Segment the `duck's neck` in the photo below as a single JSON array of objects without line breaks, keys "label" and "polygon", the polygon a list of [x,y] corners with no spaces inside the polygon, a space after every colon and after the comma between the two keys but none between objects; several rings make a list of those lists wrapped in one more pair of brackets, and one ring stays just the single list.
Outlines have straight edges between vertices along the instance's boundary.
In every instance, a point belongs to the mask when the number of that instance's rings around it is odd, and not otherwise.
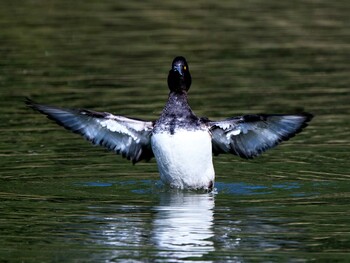
[{"label": "duck's neck", "polygon": [[168,100],[162,113],[155,126],[154,132],[165,131],[171,133],[169,134],[174,134],[175,130],[179,128],[184,128],[189,129],[200,125],[199,118],[195,116],[188,104],[186,92],[170,92]]},{"label": "duck's neck", "polygon": [[165,111],[169,114],[180,115],[193,114],[191,109],[188,103],[187,95],[187,91],[177,92],[176,92],[170,91],[167,103],[165,107]]}]

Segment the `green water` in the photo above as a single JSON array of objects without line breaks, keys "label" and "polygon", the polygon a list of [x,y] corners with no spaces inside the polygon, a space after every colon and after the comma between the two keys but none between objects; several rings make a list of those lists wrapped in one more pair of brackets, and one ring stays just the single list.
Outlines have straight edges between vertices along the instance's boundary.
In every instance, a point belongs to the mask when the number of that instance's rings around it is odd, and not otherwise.
[{"label": "green water", "polygon": [[[155,1],[4,1],[0,5],[0,262],[276,262],[350,262],[350,166],[349,162],[350,106],[350,1],[177,1],[173,2]],[[217,179],[217,194],[170,191],[161,186],[155,162],[141,163],[134,166],[124,159],[86,142],[77,135],[68,132],[23,105],[23,96],[29,96],[39,102],[68,107],[81,107],[152,120],[157,118],[167,98],[166,78],[173,56],[182,55],[188,59],[193,79],[189,103],[198,115],[216,119],[250,113],[289,113],[303,110],[312,112],[316,117],[302,134],[252,161],[242,160],[234,156],[222,155],[214,159]]]}]

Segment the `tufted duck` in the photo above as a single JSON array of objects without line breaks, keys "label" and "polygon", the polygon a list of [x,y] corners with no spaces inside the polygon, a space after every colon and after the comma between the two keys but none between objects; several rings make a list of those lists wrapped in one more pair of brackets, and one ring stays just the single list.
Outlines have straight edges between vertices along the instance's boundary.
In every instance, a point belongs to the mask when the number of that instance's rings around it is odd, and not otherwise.
[{"label": "tufted duck", "polygon": [[247,115],[225,119],[220,121],[212,121],[207,118],[200,118],[194,114],[187,101],[187,93],[191,85],[191,77],[188,65],[185,58],[180,56],[174,59],[168,77],[169,97],[159,119],[155,121],[147,121],[119,116],[104,112],[99,112],[83,109],[67,109],[39,104],[29,99],[25,100],[27,105],[43,114],[65,128],[81,135],[94,144],[103,146],[121,155],[134,163],[144,160],[148,161],[154,156],[157,162],[161,180],[173,188],[188,189],[202,189],[211,190],[214,185],[215,174],[212,161],[212,154],[230,153],[243,158],[252,158],[301,132],[313,116],[308,113],[286,115],[272,114]]}]

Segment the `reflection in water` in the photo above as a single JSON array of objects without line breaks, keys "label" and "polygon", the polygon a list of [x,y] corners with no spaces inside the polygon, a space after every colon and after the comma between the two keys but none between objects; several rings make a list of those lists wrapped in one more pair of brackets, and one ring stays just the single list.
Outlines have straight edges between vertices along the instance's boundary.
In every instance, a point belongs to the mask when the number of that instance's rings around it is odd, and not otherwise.
[{"label": "reflection in water", "polygon": [[[234,206],[227,206],[235,201],[231,190],[232,184],[218,184],[222,190],[220,194],[174,191],[160,192],[156,191],[157,199],[147,204],[131,201],[129,205],[112,204],[97,206],[89,206],[89,213],[79,225],[77,232],[86,234],[90,237],[84,240],[107,248],[98,252],[93,257],[99,260],[103,259],[108,261],[116,259],[143,259],[148,258],[155,262],[176,262],[193,261],[210,262],[219,260],[223,262],[243,262],[259,258],[259,253],[266,253],[270,251],[286,251],[298,249],[306,245],[299,241],[306,235],[303,229],[299,227],[300,217],[280,217],[278,211],[283,210],[283,206],[276,204],[275,198],[271,204],[268,200],[261,199],[261,192],[272,192],[281,188],[286,192],[294,193],[295,189],[299,189],[296,184],[280,184],[267,187],[242,184],[234,184],[239,197]],[[247,207],[241,202],[245,195],[253,198],[243,200],[251,201]],[[254,205],[257,203],[268,202],[269,206]],[[107,184],[98,184],[103,187]],[[145,197],[144,192],[140,195]],[[226,191],[231,194],[222,193]]]},{"label": "reflection in water", "polygon": [[214,235],[213,228],[213,218],[214,198],[213,194],[203,194],[178,192],[176,193],[163,193],[160,204],[154,208],[157,212],[153,222],[153,238],[158,250],[158,256],[172,258],[176,252],[176,258],[180,259],[190,257],[201,257],[207,253],[214,250],[214,245],[211,239]]}]

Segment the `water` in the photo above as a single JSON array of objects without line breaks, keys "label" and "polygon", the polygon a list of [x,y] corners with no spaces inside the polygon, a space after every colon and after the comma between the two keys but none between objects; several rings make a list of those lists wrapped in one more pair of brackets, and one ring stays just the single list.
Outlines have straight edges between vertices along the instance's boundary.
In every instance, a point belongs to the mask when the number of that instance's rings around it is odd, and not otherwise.
[{"label": "water", "polygon": [[[348,16],[350,7],[348,1],[296,1],[292,2],[268,1],[198,1],[194,2],[130,1],[119,3],[115,1],[92,2],[80,1],[5,1],[0,3],[0,100],[0,259],[4,262],[295,262],[348,262],[350,258],[349,198],[350,176],[349,151],[350,80],[349,75],[350,26]],[[93,147],[78,136],[64,130],[24,106],[23,97],[28,96],[40,102],[69,107],[82,107],[151,120],[157,118],[167,98],[166,78],[172,58],[181,54],[188,59],[193,79],[189,102],[198,115],[218,119],[249,113],[287,113],[305,110],[317,115],[310,125],[302,134],[250,162],[230,155],[222,155],[214,159],[217,178],[216,193],[205,193],[173,191],[161,186],[155,162],[132,165],[127,161],[98,147]]]}]

